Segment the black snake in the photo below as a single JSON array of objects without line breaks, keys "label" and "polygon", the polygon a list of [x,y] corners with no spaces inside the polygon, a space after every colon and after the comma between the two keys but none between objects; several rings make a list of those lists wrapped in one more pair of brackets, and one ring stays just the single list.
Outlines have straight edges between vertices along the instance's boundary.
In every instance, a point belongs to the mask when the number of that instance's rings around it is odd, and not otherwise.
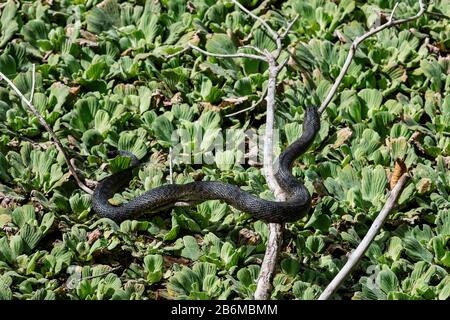
[{"label": "black snake", "polygon": [[311,197],[305,186],[292,175],[292,165],[295,159],[305,152],[312,143],[316,134],[320,128],[320,117],[315,107],[307,107],[303,124],[303,132],[300,138],[287,147],[285,151],[280,154],[275,178],[281,188],[287,194],[286,201],[280,202],[263,200],[241,189],[237,186],[217,181],[198,181],[181,185],[177,184],[170,184],[161,186],[146,192],[130,201],[119,206],[114,206],[109,203],[108,199],[128,184],[132,177],[132,169],[139,165],[139,160],[130,153],[116,150],[116,154],[126,155],[132,158],[130,167],[124,170],[111,175],[99,182],[95,189],[92,200],[93,210],[101,216],[110,218],[118,222],[128,219],[133,219],[145,213],[151,213],[172,207],[178,202],[197,203],[216,199],[224,201],[238,210],[252,214],[254,218],[266,221],[279,223],[296,221],[306,215],[310,208]]}]

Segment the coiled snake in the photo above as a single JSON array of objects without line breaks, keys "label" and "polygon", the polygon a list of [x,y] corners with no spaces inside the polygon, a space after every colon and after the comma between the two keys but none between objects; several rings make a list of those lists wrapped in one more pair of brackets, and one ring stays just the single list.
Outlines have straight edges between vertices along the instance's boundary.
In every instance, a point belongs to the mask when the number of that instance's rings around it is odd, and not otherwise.
[{"label": "coiled snake", "polygon": [[148,191],[128,202],[119,206],[114,206],[109,203],[108,199],[128,184],[132,177],[132,169],[140,164],[138,159],[128,152],[120,151],[115,153],[131,156],[132,160],[130,167],[124,170],[106,177],[96,187],[92,198],[93,210],[101,216],[110,218],[118,222],[131,218],[135,218],[145,213],[151,213],[172,207],[178,202],[199,203],[204,201],[217,199],[224,201],[238,210],[252,214],[254,218],[266,221],[279,223],[296,221],[306,215],[310,208],[311,197],[305,186],[292,175],[292,165],[295,159],[305,152],[312,143],[316,134],[320,128],[320,117],[315,107],[307,107],[303,124],[303,132],[300,138],[290,145],[280,155],[278,159],[278,169],[274,175],[281,189],[287,194],[286,201],[280,202],[263,200],[241,189],[237,186],[217,181],[199,181],[181,185],[175,184],[164,185]]}]

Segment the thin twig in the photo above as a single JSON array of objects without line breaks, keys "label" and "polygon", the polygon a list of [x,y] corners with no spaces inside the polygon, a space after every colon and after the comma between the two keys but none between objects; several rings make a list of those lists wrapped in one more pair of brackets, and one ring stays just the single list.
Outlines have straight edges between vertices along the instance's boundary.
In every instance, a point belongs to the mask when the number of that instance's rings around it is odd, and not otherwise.
[{"label": "thin twig", "polygon": [[235,112],[230,114],[225,115],[225,117],[231,117],[247,111],[251,110],[257,106],[264,100],[267,93],[267,87],[266,87],[263,92],[260,98],[249,107],[246,108]]},{"label": "thin twig", "polygon": [[284,39],[287,35],[291,29],[292,27],[298,19],[300,16],[298,15],[294,17],[294,19],[289,22],[285,30],[280,36],[281,39]]},{"label": "thin twig", "polygon": [[173,150],[171,146],[169,149],[168,161],[169,159],[169,178],[170,184],[172,184],[174,183],[173,176]]},{"label": "thin twig", "polygon": [[98,278],[109,274],[121,269],[123,267],[119,266],[117,267],[115,267],[109,270],[97,275],[93,275],[85,277],[81,277],[79,280],[80,282],[84,280],[88,280]]},{"label": "thin twig", "polygon": [[399,4],[399,2],[396,2],[393,9],[392,10],[392,11],[389,18],[388,22],[392,22],[393,21],[395,12]]},{"label": "thin twig", "polygon": [[70,160],[66,153],[62,144],[54,132],[42,116],[33,105],[20,91],[11,80],[7,77],[0,71],[0,80],[2,79],[6,81],[6,82],[16,93],[26,104],[31,112],[35,115],[41,124],[47,131],[50,135],[57,148],[62,154],[69,169],[69,170],[74,177],[77,183],[82,190],[89,194],[94,192],[84,184],[78,176],[74,167],[71,165]]},{"label": "thin twig", "polygon": [[166,56],[167,59],[170,59],[177,56],[182,54],[187,51],[190,50],[190,47],[188,46],[184,48],[183,49],[176,52],[172,54]]},{"label": "thin twig", "polygon": [[263,61],[267,61],[267,57],[252,54],[242,53],[228,54],[224,54],[212,53],[204,50],[190,43],[189,42],[188,46],[195,50],[196,50],[203,54],[207,56],[222,58],[242,58],[255,59]]},{"label": "thin twig", "polygon": [[[368,38],[385,29],[390,27],[408,22],[416,19],[420,17],[425,13],[426,7],[422,0],[419,0],[420,8],[417,14],[411,17],[396,20],[392,18],[387,22],[369,31],[361,36],[355,38],[350,47],[349,52],[340,73],[336,79],[333,85],[329,91],[325,99],[318,110],[319,113],[323,113],[323,112],[329,104],[334,96],[336,92],[338,87],[346,74],[356,52],[358,45]],[[394,11],[393,9],[391,16],[393,16]]]},{"label": "thin twig", "polygon": [[269,33],[274,41],[278,41],[276,40],[280,38],[279,37],[278,33],[273,30],[267,23],[266,21],[265,21],[260,17],[256,15],[243,6],[243,5],[236,0],[232,0],[232,2],[236,5],[243,11],[257,21],[260,22]]},{"label": "thin twig", "polygon": [[289,55],[289,56],[282,61],[278,66],[277,69],[278,67],[278,71],[281,71],[288,62],[291,56],[290,52]]},{"label": "thin twig", "polygon": [[12,131],[5,126],[4,124],[0,124],[0,131],[3,130],[9,134],[10,134],[19,138],[20,139],[30,142],[31,144],[35,146],[39,144],[32,140],[13,131]]},{"label": "thin twig", "polygon": [[35,88],[35,80],[36,82],[35,75],[35,64],[32,64],[32,84],[31,88],[30,99],[29,99],[32,104],[33,101],[34,94]]},{"label": "thin twig", "polygon": [[260,49],[254,46],[250,45],[244,45],[239,48],[244,49],[250,49],[255,51],[261,55],[264,55],[264,52]]},{"label": "thin twig", "polygon": [[395,205],[403,189],[409,178],[407,172],[401,176],[401,177],[391,192],[385,204],[379,214],[376,218],[365,236],[356,249],[352,253],[344,266],[321,294],[318,300],[328,300],[340,286],[360,260],[380,230],[383,224]]}]

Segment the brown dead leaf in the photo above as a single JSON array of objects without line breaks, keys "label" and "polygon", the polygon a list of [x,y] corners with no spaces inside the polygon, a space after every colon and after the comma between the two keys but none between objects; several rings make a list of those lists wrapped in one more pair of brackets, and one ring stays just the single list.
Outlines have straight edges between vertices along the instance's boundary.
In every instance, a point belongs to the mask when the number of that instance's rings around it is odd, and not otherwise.
[{"label": "brown dead leaf", "polygon": [[171,267],[175,263],[183,265],[189,265],[191,261],[188,259],[180,257],[164,256],[163,257],[164,262],[167,267]]},{"label": "brown dead leaf", "polygon": [[81,86],[73,86],[75,87],[70,87],[69,92],[69,93],[73,95],[77,95],[79,93]]},{"label": "brown dead leaf", "polygon": [[199,106],[203,108],[203,110],[207,111],[210,110],[215,112],[219,112],[220,110],[220,108],[219,107],[208,102],[207,102],[204,101],[199,103]]},{"label": "brown dead leaf", "polygon": [[348,253],[348,250],[347,250],[339,244],[330,244],[326,250],[326,252],[330,254],[335,257],[339,257],[344,256]]},{"label": "brown dead leaf", "polygon": [[181,92],[176,92],[178,93],[174,94],[170,101],[173,104],[179,104],[183,102],[183,100]]},{"label": "brown dead leaf", "polygon": [[407,172],[407,168],[405,164],[402,160],[398,159],[395,162],[394,170],[393,171],[390,181],[390,189],[392,190],[395,186],[402,175]]},{"label": "brown dead leaf", "polygon": [[186,10],[187,8],[188,12],[192,14],[194,11],[195,13],[196,8],[194,4],[190,1],[188,1],[186,5]]},{"label": "brown dead leaf", "polygon": [[245,245],[245,244],[249,245],[253,245],[257,244],[260,240],[260,235],[254,231],[251,230],[246,228],[244,228],[239,231],[239,244],[241,245]]},{"label": "brown dead leaf", "polygon": [[417,184],[416,186],[419,193],[422,194],[428,193],[431,190],[432,182],[429,178],[422,178]]},{"label": "brown dead leaf", "polygon": [[336,29],[335,33],[341,43],[347,43],[347,40],[345,36],[341,31],[337,30]]},{"label": "brown dead leaf", "polygon": [[101,234],[101,231],[99,229],[95,229],[95,230],[89,233],[88,234],[88,241],[87,241],[89,245],[93,244],[96,240],[100,238]]},{"label": "brown dead leaf", "polygon": [[129,54],[130,53],[135,49],[131,47],[129,48],[128,48],[120,54],[123,58],[123,56],[128,56]]},{"label": "brown dead leaf", "polygon": [[337,137],[335,142],[333,145],[334,148],[338,148],[352,136],[352,132],[350,128],[346,127],[341,129],[336,133]]},{"label": "brown dead leaf", "polygon": [[94,34],[86,30],[80,30],[80,34],[84,39],[94,42],[98,41],[97,40],[97,35]]},{"label": "brown dead leaf", "polygon": [[71,136],[73,135],[68,135],[67,138],[69,145],[74,146],[78,146],[78,142],[75,137]]},{"label": "brown dead leaf", "polygon": [[248,97],[246,96],[242,96],[244,97],[240,97],[224,98],[222,101],[218,106],[219,109],[222,109],[228,106],[233,105],[238,105],[248,100]]}]

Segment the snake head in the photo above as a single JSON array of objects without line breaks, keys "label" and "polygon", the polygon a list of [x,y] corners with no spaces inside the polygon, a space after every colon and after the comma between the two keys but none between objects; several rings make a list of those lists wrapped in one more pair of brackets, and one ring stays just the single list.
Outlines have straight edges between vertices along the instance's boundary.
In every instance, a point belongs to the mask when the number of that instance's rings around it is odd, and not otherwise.
[{"label": "snake head", "polygon": [[108,157],[111,158],[118,156],[130,157],[131,159],[131,165],[129,166],[133,167],[137,166],[141,163],[140,162],[136,155],[128,151],[120,150],[112,150],[107,152]]}]

